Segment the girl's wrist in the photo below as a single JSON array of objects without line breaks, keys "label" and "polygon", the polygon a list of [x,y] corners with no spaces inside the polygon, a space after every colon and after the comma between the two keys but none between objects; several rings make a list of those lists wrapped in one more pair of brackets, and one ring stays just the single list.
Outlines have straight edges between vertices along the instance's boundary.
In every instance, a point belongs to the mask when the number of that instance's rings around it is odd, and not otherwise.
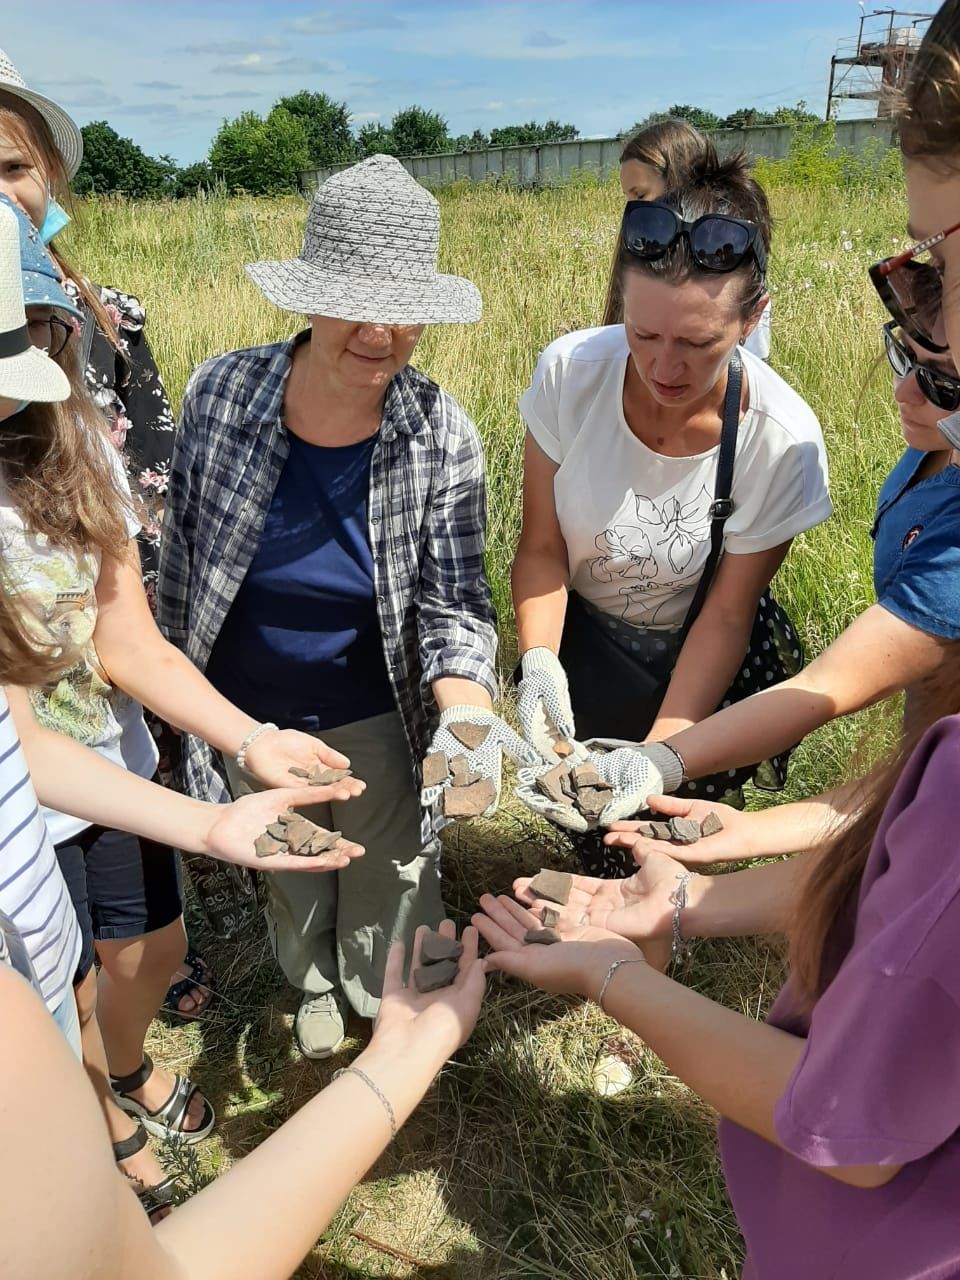
[{"label": "girl's wrist", "polygon": [[585,999],[597,1002],[612,965],[622,962],[642,961],[643,957],[639,947],[624,938],[622,941],[605,943],[592,949],[593,953],[589,958],[582,971],[582,980],[578,985],[578,994]]}]

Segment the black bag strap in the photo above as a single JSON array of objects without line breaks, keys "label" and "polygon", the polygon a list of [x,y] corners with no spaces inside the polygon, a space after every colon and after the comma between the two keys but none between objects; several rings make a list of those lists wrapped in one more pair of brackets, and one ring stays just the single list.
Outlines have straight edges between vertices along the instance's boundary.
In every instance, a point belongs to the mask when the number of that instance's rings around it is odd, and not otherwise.
[{"label": "black bag strap", "polygon": [[724,525],[735,508],[731,496],[739,424],[742,381],[742,364],[739,351],[735,351],[728,367],[728,379],[724,402],[722,426],[718,457],[714,499],[710,507],[711,520],[710,533],[711,547],[692,601],[688,609],[680,634],[682,644],[700,614],[722,553]]}]

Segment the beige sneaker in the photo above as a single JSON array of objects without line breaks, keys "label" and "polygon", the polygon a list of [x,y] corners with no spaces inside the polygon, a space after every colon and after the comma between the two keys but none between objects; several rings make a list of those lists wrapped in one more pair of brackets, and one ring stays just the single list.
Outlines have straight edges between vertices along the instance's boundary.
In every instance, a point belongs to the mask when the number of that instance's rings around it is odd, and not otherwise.
[{"label": "beige sneaker", "polygon": [[343,1043],[345,1033],[343,1004],[333,992],[312,996],[306,995],[299,1006],[294,1025],[296,1039],[302,1055],[309,1059],[324,1059],[333,1055]]}]

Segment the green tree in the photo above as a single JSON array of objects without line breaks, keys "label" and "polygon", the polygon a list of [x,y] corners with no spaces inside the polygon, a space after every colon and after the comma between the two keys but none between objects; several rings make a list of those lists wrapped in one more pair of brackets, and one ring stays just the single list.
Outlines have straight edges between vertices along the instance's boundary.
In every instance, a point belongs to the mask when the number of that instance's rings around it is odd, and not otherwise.
[{"label": "green tree", "polygon": [[395,139],[389,127],[377,123],[369,122],[361,127],[357,135],[357,144],[361,155],[365,157],[377,154],[398,155]]},{"label": "green tree", "polygon": [[436,153],[447,150],[450,144],[447,121],[438,113],[414,105],[396,113],[391,121],[390,130],[396,150],[394,154],[400,156]]},{"label": "green tree", "polygon": [[275,105],[287,111],[301,122],[306,134],[311,163],[320,167],[351,161],[357,158],[357,142],[350,129],[350,114],[346,103],[336,102],[325,93],[302,90],[296,94],[281,98]]},{"label": "green tree", "polygon": [[84,140],[84,158],[72,184],[78,194],[101,194],[118,193],[137,198],[157,198],[174,192],[176,165],[169,155],[156,159],[148,155],[130,139],[121,137],[106,121],[97,121],[81,127]]},{"label": "green tree", "polygon": [[532,121],[523,124],[504,126],[490,130],[490,146],[530,145],[548,142],[572,140],[579,136],[579,131],[573,124],[564,124],[554,120],[549,120],[543,124]]},{"label": "green tree", "polygon": [[700,130],[709,131],[725,126],[720,117],[713,112],[703,108],[686,104],[675,104],[667,110],[653,112],[635,124],[627,133],[632,134],[652,125],[671,119],[683,120]]},{"label": "green tree", "polygon": [[174,193],[177,198],[187,198],[195,196],[201,191],[209,191],[213,189],[216,183],[212,168],[207,161],[200,161],[177,170]]},{"label": "green tree", "polygon": [[450,140],[450,149],[456,151],[480,150],[490,146],[490,138],[479,129],[475,129],[471,135],[462,134]]},{"label": "green tree", "polygon": [[310,155],[306,133],[302,122],[283,107],[275,106],[265,120],[253,111],[245,112],[235,119],[223,123],[212,143],[209,160],[214,176],[223,182],[230,191],[240,190],[261,196],[298,189],[301,171],[309,167]]}]

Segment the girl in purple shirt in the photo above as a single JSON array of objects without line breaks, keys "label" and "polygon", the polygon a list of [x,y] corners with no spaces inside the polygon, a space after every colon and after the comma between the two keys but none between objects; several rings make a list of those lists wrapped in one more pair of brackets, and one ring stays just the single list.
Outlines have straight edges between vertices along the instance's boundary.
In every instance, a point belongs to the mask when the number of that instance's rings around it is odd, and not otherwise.
[{"label": "girl in purple shirt", "polygon": [[[960,1276],[960,938],[960,664],[952,640],[936,687],[918,689],[911,718],[916,731],[895,760],[866,780],[795,808],[794,845],[809,855],[716,877],[698,875],[647,843],[638,875],[624,881],[575,880],[568,904],[559,909],[563,946],[524,946],[525,931],[539,922],[542,903],[523,879],[514,885],[522,902],[486,896],[475,922],[494,952],[485,965],[526,979],[548,991],[580,993],[638,1033],[675,1074],[719,1111],[721,1152],[727,1184],[747,1244],[744,1277],[753,1280],[942,1280]],[[913,234],[934,239],[932,265],[912,250],[872,269],[884,302],[913,343],[935,355],[960,353],[960,113],[960,0],[947,0],[917,54],[900,121]],[[791,976],[763,1024],[692,992],[645,963],[639,941],[672,937],[675,956],[691,934],[728,935],[787,932],[791,940]],[[954,445],[960,442],[960,414],[942,426]]]}]

